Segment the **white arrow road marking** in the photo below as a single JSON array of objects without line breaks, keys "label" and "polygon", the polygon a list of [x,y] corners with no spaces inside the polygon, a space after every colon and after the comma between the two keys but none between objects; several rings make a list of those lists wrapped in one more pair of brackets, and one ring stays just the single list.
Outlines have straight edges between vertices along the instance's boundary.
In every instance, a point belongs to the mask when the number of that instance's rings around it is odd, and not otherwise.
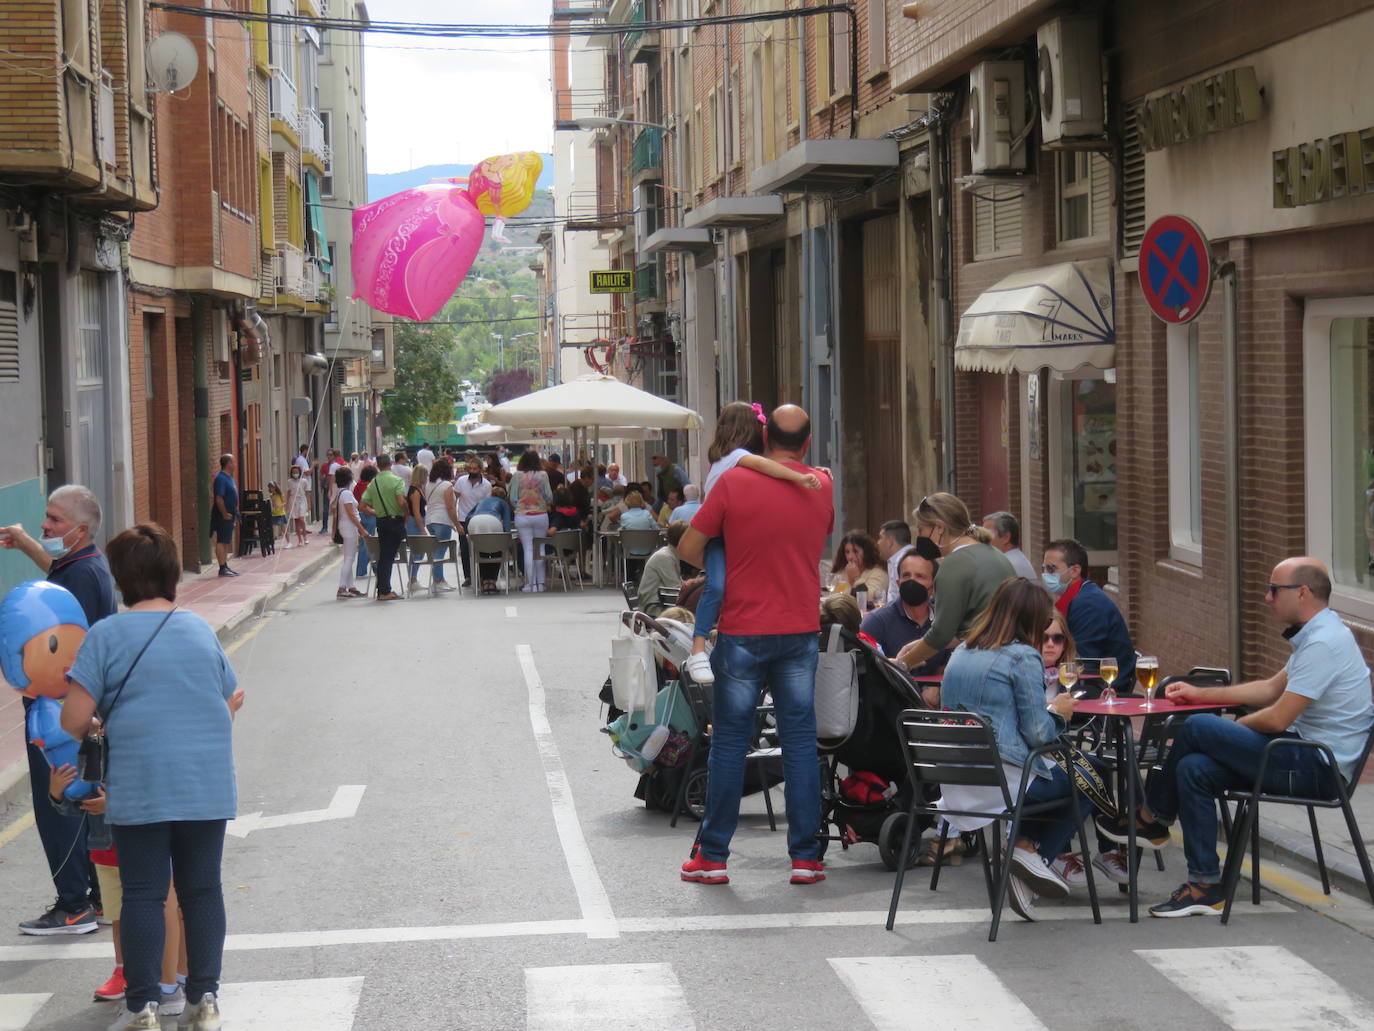
[{"label": "white arrow road marking", "polygon": [[1019,1028],[1028,1031],[1045,1031],[1045,1026],[996,975],[974,955],[833,958],[828,961],[878,1031],[917,1031],[922,1028],[951,1026]]},{"label": "white arrow road marking", "polygon": [[23,1031],[51,996],[51,993],[37,993],[35,994],[10,994],[0,995],[0,1031]]},{"label": "white arrow road marking", "polygon": [[246,814],[228,823],[226,833],[233,836],[244,838],[253,831],[350,818],[356,815],[365,790],[365,785],[343,785],[337,789],[328,808],[264,817],[261,812]]},{"label": "white arrow road marking", "polygon": [[364,977],[233,983],[222,986],[220,998],[225,1026],[240,1031],[282,1031],[285,1027],[295,1031],[351,1031],[364,982]]},{"label": "white arrow road marking", "polygon": [[682,988],[670,964],[582,965],[525,969],[527,1019],[525,1031],[598,1031],[624,1023],[627,1005],[645,1017],[651,1026],[669,1031],[695,1031],[696,1026]]}]

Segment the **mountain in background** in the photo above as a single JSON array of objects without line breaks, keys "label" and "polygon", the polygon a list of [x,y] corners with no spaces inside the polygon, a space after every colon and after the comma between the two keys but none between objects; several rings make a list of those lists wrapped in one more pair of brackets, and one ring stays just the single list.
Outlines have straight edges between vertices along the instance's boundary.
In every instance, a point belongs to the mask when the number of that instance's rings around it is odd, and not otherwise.
[{"label": "mountain in background", "polygon": [[[403,172],[368,174],[368,195],[370,203],[408,188],[423,185],[431,180],[468,176],[473,168],[474,164],[452,164],[448,165],[431,165]],[[552,154],[541,154],[544,164],[536,186],[543,190],[551,189],[554,184],[554,174]]]}]

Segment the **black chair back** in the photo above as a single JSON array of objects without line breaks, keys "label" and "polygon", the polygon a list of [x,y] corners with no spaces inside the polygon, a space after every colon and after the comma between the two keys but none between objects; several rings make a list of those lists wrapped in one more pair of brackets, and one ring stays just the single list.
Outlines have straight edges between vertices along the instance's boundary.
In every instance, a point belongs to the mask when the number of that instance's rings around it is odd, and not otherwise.
[{"label": "black chair back", "polygon": [[984,717],[971,713],[952,713],[941,711],[906,710],[902,713],[899,724],[905,754],[917,789],[924,784],[1000,787],[1008,810],[1013,804],[1002,772],[1002,761],[991,726]]}]

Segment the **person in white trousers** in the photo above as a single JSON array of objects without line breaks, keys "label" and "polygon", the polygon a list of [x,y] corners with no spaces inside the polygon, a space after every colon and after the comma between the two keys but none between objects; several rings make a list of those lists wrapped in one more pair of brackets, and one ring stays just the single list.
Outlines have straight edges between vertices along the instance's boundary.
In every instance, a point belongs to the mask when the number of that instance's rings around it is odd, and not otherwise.
[{"label": "person in white trousers", "polygon": [[336,510],[333,514],[334,524],[342,540],[342,563],[336,597],[342,599],[362,597],[363,593],[355,588],[355,561],[361,538],[370,536],[358,517],[357,501],[351,488],[353,476],[351,470],[345,465],[335,470],[335,480],[337,487],[334,503]]},{"label": "person in white trousers", "polygon": [[514,522],[523,548],[526,582],[521,591],[538,592],[544,589],[545,564],[542,557],[535,558],[534,538],[547,536],[549,521],[548,514],[552,501],[552,491],[548,476],[534,450],[530,449],[522,454],[512,481],[514,495],[516,500]]}]

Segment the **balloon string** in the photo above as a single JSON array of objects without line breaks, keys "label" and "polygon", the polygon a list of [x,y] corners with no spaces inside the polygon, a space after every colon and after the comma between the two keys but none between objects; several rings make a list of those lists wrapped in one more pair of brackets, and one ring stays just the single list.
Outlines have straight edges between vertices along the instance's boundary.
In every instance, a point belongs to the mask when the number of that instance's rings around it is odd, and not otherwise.
[{"label": "balloon string", "polygon": [[[327,398],[333,379],[333,373],[337,360],[337,356],[353,313],[354,298],[350,295],[346,300],[342,319],[340,323],[333,349],[329,356],[329,362],[325,374],[325,395]],[[315,417],[308,439],[313,445],[321,418],[325,411],[322,404],[315,413]],[[327,493],[327,485],[322,484]],[[370,398],[369,400],[369,415],[370,413]]]}]

